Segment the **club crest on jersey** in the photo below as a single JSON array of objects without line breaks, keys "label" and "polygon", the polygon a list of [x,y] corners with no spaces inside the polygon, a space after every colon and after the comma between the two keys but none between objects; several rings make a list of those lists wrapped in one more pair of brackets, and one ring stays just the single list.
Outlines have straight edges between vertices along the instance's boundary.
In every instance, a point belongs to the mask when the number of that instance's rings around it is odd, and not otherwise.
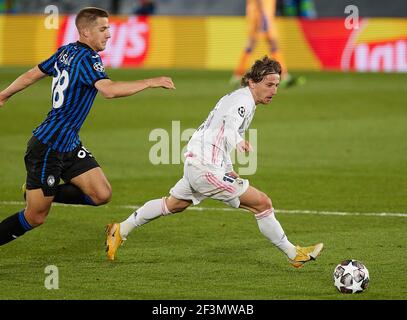
[{"label": "club crest on jersey", "polygon": [[54,186],[55,182],[55,177],[53,175],[49,175],[51,176],[48,176],[47,181],[48,186],[50,187]]},{"label": "club crest on jersey", "polygon": [[246,116],[245,115],[245,108],[242,106],[238,108],[238,114],[242,117]]},{"label": "club crest on jersey", "polygon": [[103,65],[99,62],[95,62],[93,65],[94,70],[98,71],[99,72],[103,72],[105,70]]}]

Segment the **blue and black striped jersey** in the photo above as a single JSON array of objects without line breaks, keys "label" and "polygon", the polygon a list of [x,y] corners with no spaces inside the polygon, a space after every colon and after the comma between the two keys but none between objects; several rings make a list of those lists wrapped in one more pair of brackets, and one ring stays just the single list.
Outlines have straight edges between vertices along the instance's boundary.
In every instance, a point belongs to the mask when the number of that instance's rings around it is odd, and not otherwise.
[{"label": "blue and black striped jersey", "polygon": [[68,152],[74,149],[79,145],[80,141],[78,133],[89,112],[98,91],[94,86],[95,82],[99,80],[109,78],[104,71],[104,67],[100,57],[94,50],[85,44],[78,41],[59,48],[56,53],[49,58],[38,65],[39,69],[50,76],[53,76],[52,87],[52,110],[49,112],[45,121],[36,128],[33,133],[40,141],[48,145],[53,149],[59,152]]}]

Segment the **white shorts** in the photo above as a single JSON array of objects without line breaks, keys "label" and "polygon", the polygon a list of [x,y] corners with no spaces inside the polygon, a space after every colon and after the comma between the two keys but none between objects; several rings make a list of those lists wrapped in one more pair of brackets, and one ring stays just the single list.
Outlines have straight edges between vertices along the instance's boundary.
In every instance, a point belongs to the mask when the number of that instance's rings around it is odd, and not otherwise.
[{"label": "white shorts", "polygon": [[184,165],[184,175],[170,191],[171,195],[178,199],[185,200],[191,200],[195,206],[203,200],[207,198],[223,201],[232,207],[237,208],[240,206],[240,202],[239,197],[249,188],[249,182],[247,179],[237,178],[233,178],[226,175],[224,171],[220,170],[209,170],[209,168],[187,158]]}]

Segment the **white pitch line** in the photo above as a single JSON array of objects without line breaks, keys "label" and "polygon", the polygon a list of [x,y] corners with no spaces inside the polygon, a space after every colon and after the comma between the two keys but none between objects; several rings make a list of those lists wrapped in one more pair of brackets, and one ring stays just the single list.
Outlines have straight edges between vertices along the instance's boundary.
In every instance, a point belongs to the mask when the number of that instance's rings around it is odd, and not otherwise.
[{"label": "white pitch line", "polygon": [[[364,213],[360,212],[344,212],[328,211],[306,210],[294,210],[276,209],[275,211],[276,213],[295,214],[323,215],[346,216],[368,216],[391,217],[403,217],[407,218],[407,213],[403,213],[383,212],[379,213],[369,212]],[[232,208],[202,207],[190,207],[186,210],[199,211],[236,211],[237,209]],[[136,205],[105,205],[102,207],[113,208],[117,208],[134,210],[140,207]],[[0,201],[0,205],[25,205],[25,202],[19,201]],[[80,205],[75,205],[54,203],[53,205],[57,206],[68,207],[83,207]]]}]

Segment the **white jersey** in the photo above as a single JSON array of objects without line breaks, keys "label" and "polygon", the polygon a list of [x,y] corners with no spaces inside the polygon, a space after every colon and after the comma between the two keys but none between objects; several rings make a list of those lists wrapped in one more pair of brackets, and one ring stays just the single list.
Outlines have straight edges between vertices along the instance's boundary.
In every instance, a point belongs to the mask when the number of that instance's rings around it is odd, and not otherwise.
[{"label": "white jersey", "polygon": [[236,90],[221,98],[202,125],[195,131],[188,144],[187,149],[187,156],[196,158],[204,165],[216,169],[221,169],[229,173],[233,168],[230,157],[231,152],[243,139],[245,131],[248,129],[255,113],[256,105],[250,89],[247,86]]}]

